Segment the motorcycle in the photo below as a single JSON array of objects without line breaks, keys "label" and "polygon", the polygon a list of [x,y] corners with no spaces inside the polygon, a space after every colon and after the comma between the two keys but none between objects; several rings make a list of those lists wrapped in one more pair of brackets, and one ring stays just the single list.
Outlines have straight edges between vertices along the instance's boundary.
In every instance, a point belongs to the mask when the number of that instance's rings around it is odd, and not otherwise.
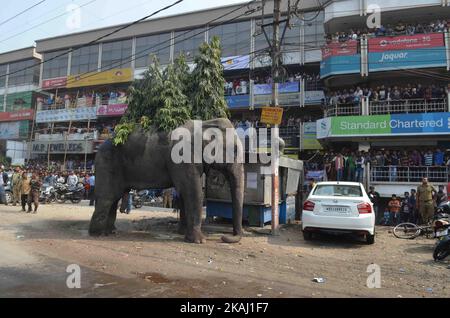
[{"label": "motorcycle", "polygon": [[43,187],[42,185],[39,198],[39,202],[46,204],[55,202],[57,198],[56,197],[56,193],[57,193],[54,187],[48,184],[43,184]]},{"label": "motorcycle", "polygon": [[153,190],[144,190],[137,192],[135,196],[134,195],[133,203],[134,207],[138,209],[139,208],[146,204],[153,204],[153,205],[157,204],[161,204],[163,201],[162,197],[157,195],[159,191]]},{"label": "motorcycle", "polygon": [[433,257],[435,261],[440,261],[444,259],[450,255],[450,236],[449,232],[450,224],[447,220],[438,220],[436,225],[435,237],[439,239],[439,241],[436,246],[433,253]]},{"label": "motorcycle", "polygon": [[60,203],[65,203],[69,199],[72,203],[76,204],[80,203],[83,197],[85,190],[83,184],[79,183],[76,187],[72,188],[71,188],[66,184],[58,183],[56,186],[56,200]]}]

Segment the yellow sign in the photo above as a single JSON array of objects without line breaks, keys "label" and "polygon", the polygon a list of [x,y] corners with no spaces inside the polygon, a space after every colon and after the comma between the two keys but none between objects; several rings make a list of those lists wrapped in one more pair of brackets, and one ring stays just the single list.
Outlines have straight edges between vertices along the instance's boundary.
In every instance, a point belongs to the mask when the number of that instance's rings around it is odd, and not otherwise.
[{"label": "yellow sign", "polygon": [[116,69],[100,72],[95,72],[87,73],[79,75],[72,75],[67,78],[67,83],[66,87],[71,88],[91,86],[106,84],[120,83],[125,82],[131,82],[133,79],[133,73],[131,68],[125,68],[123,69]]},{"label": "yellow sign", "polygon": [[261,122],[265,124],[278,125],[280,125],[282,121],[283,112],[283,108],[275,107],[263,107],[262,110],[261,118]]}]

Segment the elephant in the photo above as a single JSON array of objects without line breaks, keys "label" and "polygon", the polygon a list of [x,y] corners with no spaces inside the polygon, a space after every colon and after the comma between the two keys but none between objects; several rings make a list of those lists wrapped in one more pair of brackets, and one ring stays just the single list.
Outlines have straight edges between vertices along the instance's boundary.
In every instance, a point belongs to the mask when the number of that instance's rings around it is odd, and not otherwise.
[{"label": "elephant", "polygon": [[[207,161],[202,154],[199,161],[175,163],[172,157],[172,150],[178,141],[171,138],[173,132],[162,132],[152,127],[148,131],[139,126],[130,133],[126,142],[121,145],[114,145],[111,140],[104,142],[100,147],[96,155],[95,164],[96,185],[94,191],[95,199],[95,210],[92,216],[89,227],[89,234],[93,236],[106,235],[114,233],[118,201],[131,189],[137,190],[175,187],[180,197],[180,219],[178,231],[184,235],[185,241],[199,244],[207,241],[201,230],[203,201],[202,182],[202,175],[212,169],[222,172],[230,183],[232,206],[233,236],[222,236],[222,240],[227,243],[237,243],[243,235],[242,224],[242,216],[244,193],[244,166],[242,161],[236,160],[243,151],[242,144],[234,129],[232,123],[227,119],[215,119],[207,121],[198,121],[190,120],[180,127],[195,137],[199,137],[199,132],[195,125],[201,123],[200,145],[202,153],[209,141],[203,139],[203,133],[210,128],[221,131],[224,137],[223,146],[232,146],[236,155],[230,163],[213,162]],[[190,141],[191,149],[199,149],[195,138]],[[232,129],[233,135],[227,135],[226,131]],[[191,159],[195,154],[191,150]],[[185,155],[182,149],[180,154]]]}]

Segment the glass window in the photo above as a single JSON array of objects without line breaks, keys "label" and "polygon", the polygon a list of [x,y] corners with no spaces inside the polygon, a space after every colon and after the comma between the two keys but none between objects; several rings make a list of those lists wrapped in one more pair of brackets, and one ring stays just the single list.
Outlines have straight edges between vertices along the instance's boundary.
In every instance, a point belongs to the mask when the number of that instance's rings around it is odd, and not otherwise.
[{"label": "glass window", "polygon": [[273,23],[273,18],[266,18],[265,17],[264,22],[265,27],[259,26],[258,24],[262,23],[261,20],[257,20],[257,24],[255,34],[255,51],[259,51],[264,49],[269,48],[269,44],[264,33],[264,30],[269,40],[272,41],[273,33],[273,29],[271,23]]},{"label": "glass window", "polygon": [[304,18],[305,19],[304,26],[304,41],[305,49],[318,49],[325,43],[324,20],[324,15],[323,10],[317,17],[317,12],[311,12],[305,13]]},{"label": "glass window", "polygon": [[[285,36],[282,47],[282,51],[288,51],[299,50],[300,42],[300,31],[301,21],[298,17],[293,17],[290,22],[291,25],[286,28]],[[280,28],[280,36],[282,36],[286,23],[283,23]]]},{"label": "glass window", "polygon": [[250,53],[251,31],[251,21],[246,21],[244,22],[232,23],[219,26],[210,29],[209,34],[209,39],[215,36],[219,36],[221,40],[222,50],[222,56],[227,57],[244,55],[248,55]]},{"label": "glass window", "polygon": [[[45,53],[43,57],[44,58],[43,69],[43,79],[47,79],[59,77],[63,77],[67,76],[68,58],[68,54],[64,54],[68,50],[57,51],[53,52]],[[56,58],[56,56],[60,56]]]},{"label": "glass window", "polygon": [[161,65],[169,64],[170,60],[170,47],[171,33],[166,33],[162,34],[148,36],[144,37],[140,37],[136,39],[136,59],[135,63],[137,68],[150,66],[151,62],[151,56],[156,55]]},{"label": "glass window", "polygon": [[10,63],[9,68],[8,87],[24,85],[27,85],[39,82],[39,71],[38,62],[32,58],[28,60],[20,61],[18,62]]},{"label": "glass window", "polygon": [[363,195],[362,191],[360,187],[361,186],[345,185],[318,185],[315,189],[313,195],[318,196],[339,196],[358,197],[362,197]]},{"label": "glass window", "polygon": [[105,43],[102,44],[102,63],[101,61],[102,70],[106,70],[116,68],[127,68],[131,67],[132,51],[132,41],[131,39],[125,40],[113,42]]},{"label": "glass window", "polygon": [[93,45],[89,46],[83,47],[79,49],[75,49],[72,53],[71,63],[71,67],[70,71],[71,75],[75,75],[90,72],[97,71],[98,65],[99,45]]},{"label": "glass window", "polygon": [[175,55],[174,53],[175,58],[182,53],[184,53],[187,61],[193,61],[196,54],[197,56],[199,46],[205,41],[205,28],[197,28],[199,29],[190,30],[189,32],[185,31],[180,31],[175,33],[175,45],[174,49]]},{"label": "glass window", "polygon": [[4,65],[0,65],[0,87],[4,87],[6,82],[7,65],[8,64],[2,64]]}]

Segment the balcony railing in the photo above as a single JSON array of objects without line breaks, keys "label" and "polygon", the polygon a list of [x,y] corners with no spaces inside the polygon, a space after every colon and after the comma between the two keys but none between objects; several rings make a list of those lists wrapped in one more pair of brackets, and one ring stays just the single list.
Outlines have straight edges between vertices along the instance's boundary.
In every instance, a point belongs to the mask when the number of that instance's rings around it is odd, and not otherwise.
[{"label": "balcony railing", "polygon": [[400,166],[373,166],[370,171],[371,182],[403,183],[420,183],[424,177],[428,178],[430,182],[443,183],[448,183],[450,180],[449,176],[450,170],[448,167],[436,166],[416,166],[412,167]]},{"label": "balcony railing", "polygon": [[38,141],[62,141],[66,140],[66,137],[68,141],[78,140],[96,140],[98,139],[98,135],[97,131],[93,131],[95,132],[87,133],[74,133],[68,134],[67,132],[61,133],[48,134],[36,133],[35,136],[35,140]]},{"label": "balcony railing", "polygon": [[354,104],[346,103],[344,104],[337,104],[329,106],[325,108],[325,117],[347,116],[355,116],[362,115],[362,108],[360,104]]},{"label": "balcony railing", "polygon": [[55,102],[55,101],[50,102],[45,100],[40,103],[38,101],[38,110],[48,110],[65,109],[81,107],[94,107],[104,105],[113,105],[126,104],[127,102],[126,98],[104,98],[100,99],[88,98],[85,99],[83,98],[67,100],[60,98]]},{"label": "balcony railing", "polygon": [[372,101],[368,103],[368,111],[364,112],[364,107],[363,103],[354,104],[352,103],[339,103],[332,105],[325,106],[325,117],[347,116],[370,115],[376,115],[395,114],[402,113],[406,114],[411,113],[424,113],[449,112],[449,105],[447,99],[441,98],[429,99],[431,100],[419,99],[391,100],[389,101]]}]

